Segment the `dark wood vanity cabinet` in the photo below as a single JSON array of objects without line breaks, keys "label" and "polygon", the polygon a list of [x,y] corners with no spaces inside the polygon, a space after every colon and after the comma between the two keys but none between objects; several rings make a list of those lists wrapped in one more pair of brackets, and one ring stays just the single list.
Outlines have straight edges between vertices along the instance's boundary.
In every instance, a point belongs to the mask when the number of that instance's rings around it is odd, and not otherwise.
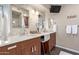
[{"label": "dark wood vanity cabinet", "polygon": [[5,55],[9,53],[7,50],[7,47],[0,47],[0,55]]},{"label": "dark wood vanity cabinet", "polygon": [[51,50],[55,47],[56,43],[56,33],[51,33],[50,35],[50,39],[49,40],[45,42],[41,42],[41,38],[39,37],[27,40],[19,42],[12,44],[1,47],[0,48],[0,55],[41,55],[42,52],[47,53],[51,52]]},{"label": "dark wood vanity cabinet", "polygon": [[19,49],[18,51],[19,47],[17,44],[10,44],[12,45],[8,45],[6,46],[0,47],[0,55],[16,55],[20,54]]},{"label": "dark wood vanity cabinet", "polygon": [[1,47],[0,48],[0,55],[40,55],[41,53],[41,43],[40,38],[34,38],[32,39],[31,39],[20,42],[13,44]]},{"label": "dark wood vanity cabinet", "polygon": [[33,38],[35,39],[31,39],[23,42],[21,45],[23,45],[22,48],[22,55],[40,55],[41,53],[41,43],[40,38]]},{"label": "dark wood vanity cabinet", "polygon": [[51,33],[50,35],[50,39],[48,41],[44,42],[41,43],[42,47],[42,49],[41,49],[43,54],[47,54],[52,51],[53,47],[54,48],[56,44],[56,33]]},{"label": "dark wood vanity cabinet", "polygon": [[53,34],[50,34],[49,46],[49,51],[50,51],[55,47],[56,43],[56,33],[51,33]]}]

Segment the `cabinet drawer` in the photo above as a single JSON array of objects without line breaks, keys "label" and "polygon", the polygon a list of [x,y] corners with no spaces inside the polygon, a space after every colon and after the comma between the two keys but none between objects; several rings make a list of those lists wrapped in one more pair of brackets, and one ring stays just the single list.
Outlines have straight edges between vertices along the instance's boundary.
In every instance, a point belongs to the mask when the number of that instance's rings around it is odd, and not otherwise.
[{"label": "cabinet drawer", "polygon": [[0,55],[14,55],[18,54],[18,48],[17,44],[10,44],[12,45],[8,45],[6,46],[0,47],[0,53],[1,51]]},{"label": "cabinet drawer", "polygon": [[10,53],[7,51],[7,47],[0,47],[0,55],[6,55]]}]

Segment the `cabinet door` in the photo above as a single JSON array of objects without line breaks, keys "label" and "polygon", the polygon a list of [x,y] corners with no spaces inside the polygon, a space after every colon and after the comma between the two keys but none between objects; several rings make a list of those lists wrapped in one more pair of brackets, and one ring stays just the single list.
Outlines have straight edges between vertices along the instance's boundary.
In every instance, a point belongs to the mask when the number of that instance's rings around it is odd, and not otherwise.
[{"label": "cabinet door", "polygon": [[31,40],[25,40],[27,41],[23,41],[21,44],[22,48],[21,46],[22,51],[22,55],[30,55],[31,54],[31,50],[30,46],[31,48],[30,41]]},{"label": "cabinet door", "polygon": [[50,35],[51,39],[52,43],[53,42],[52,44],[55,48],[56,42],[56,33],[53,33]]},{"label": "cabinet door", "polygon": [[49,53],[51,51],[54,46],[53,40],[50,39],[49,42]]},{"label": "cabinet door", "polygon": [[51,33],[53,34],[50,34],[49,46],[49,51],[53,49],[55,47],[56,43],[56,33]]},{"label": "cabinet door", "polygon": [[0,47],[0,55],[8,55],[10,53],[7,51],[7,47]]},{"label": "cabinet door", "polygon": [[41,53],[41,43],[40,38],[35,38],[33,39],[33,43],[32,47],[34,50],[34,54],[36,55],[40,55]]},{"label": "cabinet door", "polygon": [[26,45],[28,46],[24,46],[26,47],[22,49],[23,51],[23,55],[31,55],[32,53],[32,49],[30,45]]},{"label": "cabinet door", "polygon": [[22,54],[25,55],[36,55],[41,54],[41,43],[39,38],[33,38],[35,39],[31,39],[23,42],[22,45],[23,45],[22,48],[23,46],[22,50]]},{"label": "cabinet door", "polygon": [[44,43],[44,48],[45,52],[43,53],[49,53],[49,40]]}]

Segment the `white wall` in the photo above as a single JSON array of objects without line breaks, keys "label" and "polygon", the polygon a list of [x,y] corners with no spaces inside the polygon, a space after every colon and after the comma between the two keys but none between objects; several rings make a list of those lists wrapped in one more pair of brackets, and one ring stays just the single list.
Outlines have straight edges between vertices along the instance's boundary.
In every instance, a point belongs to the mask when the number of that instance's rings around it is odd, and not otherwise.
[{"label": "white wall", "polygon": [[[62,7],[60,13],[56,14],[52,14],[52,17],[55,21],[56,19],[57,29],[57,34],[56,32],[57,38],[57,42],[56,40],[57,45],[58,45],[68,48],[73,49],[79,51],[79,27],[78,30],[78,35],[73,37],[72,35],[68,36],[67,37],[65,29],[66,25],[67,25],[71,24],[70,25],[74,24],[72,25],[76,24],[79,25],[79,5],[62,5]],[[67,16],[71,16],[72,15],[76,15],[77,17],[76,18],[68,19]]]}]

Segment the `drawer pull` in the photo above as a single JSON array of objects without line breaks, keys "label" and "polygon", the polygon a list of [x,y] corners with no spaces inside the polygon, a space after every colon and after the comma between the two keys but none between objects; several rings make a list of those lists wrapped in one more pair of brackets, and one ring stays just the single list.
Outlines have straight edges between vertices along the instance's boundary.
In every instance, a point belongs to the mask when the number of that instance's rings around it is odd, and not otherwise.
[{"label": "drawer pull", "polygon": [[10,50],[17,47],[16,46],[15,44],[14,46],[8,47],[8,50]]}]

